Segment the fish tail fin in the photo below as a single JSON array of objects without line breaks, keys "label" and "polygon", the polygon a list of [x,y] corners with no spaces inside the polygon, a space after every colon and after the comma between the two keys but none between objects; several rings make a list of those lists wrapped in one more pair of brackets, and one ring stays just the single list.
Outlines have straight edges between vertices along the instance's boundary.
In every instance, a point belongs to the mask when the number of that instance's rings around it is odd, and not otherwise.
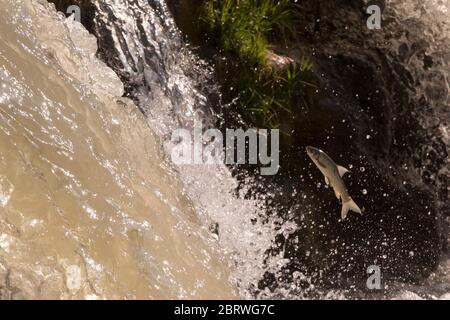
[{"label": "fish tail fin", "polygon": [[342,220],[345,220],[346,217],[348,212],[350,210],[361,214],[361,210],[358,206],[352,199],[353,198],[349,198],[348,200],[342,203],[341,216]]}]

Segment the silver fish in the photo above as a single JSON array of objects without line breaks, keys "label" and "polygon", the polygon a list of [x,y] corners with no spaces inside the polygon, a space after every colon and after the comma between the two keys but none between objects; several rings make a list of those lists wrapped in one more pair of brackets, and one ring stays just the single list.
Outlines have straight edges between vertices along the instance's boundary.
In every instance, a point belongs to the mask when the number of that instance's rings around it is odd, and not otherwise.
[{"label": "silver fish", "polygon": [[325,181],[327,185],[331,185],[334,191],[337,198],[341,200],[342,204],[341,215],[342,220],[345,219],[349,210],[356,212],[361,214],[361,210],[358,206],[352,199],[349,194],[342,178],[345,173],[350,170],[336,164],[326,153],[319,149],[310,146],[306,147],[306,151],[308,155],[325,177]]}]

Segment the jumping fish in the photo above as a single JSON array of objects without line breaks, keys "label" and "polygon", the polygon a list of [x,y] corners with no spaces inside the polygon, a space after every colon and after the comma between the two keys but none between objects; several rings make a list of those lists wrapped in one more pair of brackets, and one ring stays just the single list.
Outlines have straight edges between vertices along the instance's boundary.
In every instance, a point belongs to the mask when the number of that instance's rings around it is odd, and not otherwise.
[{"label": "jumping fish", "polygon": [[336,164],[326,153],[319,149],[310,146],[306,147],[306,151],[308,155],[325,177],[325,181],[327,185],[331,185],[334,191],[337,198],[341,200],[342,204],[341,215],[342,220],[345,219],[349,210],[356,212],[361,214],[361,209],[357,205],[352,199],[349,194],[342,178],[345,173],[350,170]]}]

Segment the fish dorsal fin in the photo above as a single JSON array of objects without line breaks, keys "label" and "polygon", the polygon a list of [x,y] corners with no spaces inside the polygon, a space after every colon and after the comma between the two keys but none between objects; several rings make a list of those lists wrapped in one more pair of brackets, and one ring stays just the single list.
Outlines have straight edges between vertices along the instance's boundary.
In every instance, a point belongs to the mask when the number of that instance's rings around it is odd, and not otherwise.
[{"label": "fish dorsal fin", "polygon": [[329,181],[327,177],[328,176],[324,176],[325,181],[326,185],[329,185]]},{"label": "fish dorsal fin", "polygon": [[342,166],[339,166],[338,164],[337,168],[340,176],[343,177],[345,173],[349,172],[349,170]]}]

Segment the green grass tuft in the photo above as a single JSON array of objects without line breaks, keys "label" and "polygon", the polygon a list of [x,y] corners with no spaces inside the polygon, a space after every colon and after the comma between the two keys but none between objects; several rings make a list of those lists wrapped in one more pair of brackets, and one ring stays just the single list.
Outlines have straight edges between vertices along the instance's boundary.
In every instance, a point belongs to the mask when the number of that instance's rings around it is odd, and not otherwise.
[{"label": "green grass tuft", "polygon": [[278,128],[282,121],[281,116],[291,117],[293,111],[293,106],[298,100],[306,103],[303,98],[308,87],[314,87],[314,84],[309,80],[312,63],[308,60],[304,60],[299,64],[292,64],[288,69],[275,71],[268,75],[266,75],[262,78],[255,79],[250,75],[244,78],[241,82],[241,93],[240,100],[243,107],[244,115],[254,123],[263,124],[272,128]]},{"label": "green grass tuft", "polygon": [[[288,35],[293,34],[293,7],[289,0],[203,0],[200,12],[201,27],[224,55],[232,58],[233,62],[229,73],[236,76],[225,80],[224,88],[239,88],[238,104],[242,115],[250,122],[255,125],[262,125],[277,129],[290,115],[293,111],[293,106],[298,104],[298,100],[303,100],[307,87],[313,85],[307,80],[310,79],[311,63],[305,60],[282,69],[269,65],[266,58],[269,51],[271,41],[275,43],[285,42]],[[234,91],[228,94],[233,95]]]},{"label": "green grass tuft", "polygon": [[268,47],[268,37],[275,32],[285,35],[291,29],[291,12],[289,0],[206,0],[202,9],[201,19],[208,33],[214,36],[220,48],[225,51],[237,53],[240,58],[251,64],[265,65],[265,57]]}]

